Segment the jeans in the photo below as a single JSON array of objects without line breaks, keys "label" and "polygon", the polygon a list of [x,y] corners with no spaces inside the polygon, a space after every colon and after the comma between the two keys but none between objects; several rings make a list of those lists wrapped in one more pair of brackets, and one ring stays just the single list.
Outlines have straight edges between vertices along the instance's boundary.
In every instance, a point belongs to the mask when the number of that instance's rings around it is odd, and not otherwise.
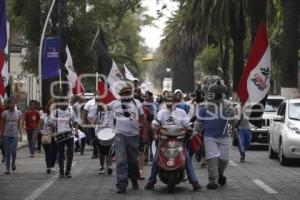
[{"label": "jeans", "polygon": [[35,150],[35,146],[37,139],[38,133],[38,129],[28,129],[26,130],[27,132],[27,137],[29,150],[31,155],[34,155]]},{"label": "jeans", "polygon": [[241,154],[244,154],[246,150],[250,147],[251,141],[251,130],[248,128],[238,128],[238,136],[239,146],[239,150]]},{"label": "jeans", "polygon": [[55,138],[52,138],[52,142],[49,144],[47,144],[43,145],[43,146],[45,153],[45,159],[47,168],[53,168],[55,165],[57,158],[57,145],[54,139]]},{"label": "jeans", "polygon": [[[186,170],[189,181],[192,184],[198,182],[198,180],[193,168],[192,160],[190,156],[189,157],[189,153],[186,148],[185,146],[185,152]],[[151,169],[151,174],[148,181],[149,183],[154,184],[156,183],[156,179],[158,172],[158,155],[159,149],[161,144],[159,142],[157,149],[156,154],[153,161]]]},{"label": "jeans", "polygon": [[74,150],[74,139],[73,137],[69,139],[68,139],[57,144],[58,150],[58,160],[59,164],[60,172],[62,175],[64,172],[64,167],[65,149],[65,145],[67,148],[66,157],[67,155],[66,171],[65,169],[66,174],[69,174],[71,170],[73,158]]},{"label": "jeans", "polygon": [[122,189],[126,188],[128,184],[128,177],[131,181],[135,181],[137,180],[139,176],[139,172],[138,157],[139,153],[138,149],[139,145],[139,137],[137,136],[126,136],[119,134],[117,134],[115,140],[116,165],[117,179],[117,185],[116,183],[117,188]]},{"label": "jeans", "polygon": [[13,137],[3,136],[3,140],[5,148],[6,156],[6,170],[9,171],[10,171],[10,160],[12,156],[12,163],[15,163],[16,158],[17,142],[18,137],[17,139],[17,137]]}]

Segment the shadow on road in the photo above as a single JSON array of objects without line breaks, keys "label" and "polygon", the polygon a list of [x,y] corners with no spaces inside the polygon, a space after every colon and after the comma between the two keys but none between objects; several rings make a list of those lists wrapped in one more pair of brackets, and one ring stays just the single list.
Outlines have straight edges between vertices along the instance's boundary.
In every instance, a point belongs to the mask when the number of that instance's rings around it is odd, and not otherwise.
[{"label": "shadow on road", "polygon": [[251,144],[250,148],[248,149],[251,151],[267,151],[268,149],[268,145],[266,144]]}]

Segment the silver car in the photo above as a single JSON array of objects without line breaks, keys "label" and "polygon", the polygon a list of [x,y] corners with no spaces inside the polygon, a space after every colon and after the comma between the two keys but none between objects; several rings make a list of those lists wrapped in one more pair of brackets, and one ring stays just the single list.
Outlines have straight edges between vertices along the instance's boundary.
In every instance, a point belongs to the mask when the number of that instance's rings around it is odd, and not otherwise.
[{"label": "silver car", "polygon": [[289,159],[300,159],[300,99],[292,99],[283,101],[279,107],[276,117],[273,120],[269,129],[270,140],[269,143],[269,158],[274,159],[278,156],[280,161],[281,165],[285,165],[288,164]]}]

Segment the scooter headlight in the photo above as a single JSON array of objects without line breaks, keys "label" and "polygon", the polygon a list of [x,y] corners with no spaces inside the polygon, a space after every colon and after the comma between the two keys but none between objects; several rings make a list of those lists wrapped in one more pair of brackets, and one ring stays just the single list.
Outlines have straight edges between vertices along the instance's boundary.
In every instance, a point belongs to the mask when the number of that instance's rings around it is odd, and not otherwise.
[{"label": "scooter headlight", "polygon": [[182,147],[176,147],[178,148],[169,149],[163,148],[162,151],[164,156],[168,158],[174,158],[178,156],[179,154],[183,149]]}]

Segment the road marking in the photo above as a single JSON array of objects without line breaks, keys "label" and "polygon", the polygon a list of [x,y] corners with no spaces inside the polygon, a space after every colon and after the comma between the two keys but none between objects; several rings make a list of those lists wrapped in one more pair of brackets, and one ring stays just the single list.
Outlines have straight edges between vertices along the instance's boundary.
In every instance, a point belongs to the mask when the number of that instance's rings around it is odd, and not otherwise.
[{"label": "road marking", "polygon": [[[58,179],[58,175],[56,175],[54,176],[46,182],[40,187],[34,191],[31,195],[24,199],[27,200],[34,200],[38,198],[41,194],[49,188],[50,188],[53,183]],[[77,163],[75,162],[73,162],[72,165],[72,167]]]},{"label": "road marking", "polygon": [[54,176],[40,187],[41,188],[36,189],[32,194],[25,199],[26,200],[34,200],[36,199],[45,191],[57,180],[58,176],[56,176],[58,175]]},{"label": "road marking", "polygon": [[238,164],[231,160],[229,160],[229,164],[232,166],[237,167],[238,165]]},{"label": "road marking", "polygon": [[255,180],[252,180],[255,184],[265,191],[270,194],[276,194],[279,193],[267,185],[263,182],[257,179],[253,179]]}]

